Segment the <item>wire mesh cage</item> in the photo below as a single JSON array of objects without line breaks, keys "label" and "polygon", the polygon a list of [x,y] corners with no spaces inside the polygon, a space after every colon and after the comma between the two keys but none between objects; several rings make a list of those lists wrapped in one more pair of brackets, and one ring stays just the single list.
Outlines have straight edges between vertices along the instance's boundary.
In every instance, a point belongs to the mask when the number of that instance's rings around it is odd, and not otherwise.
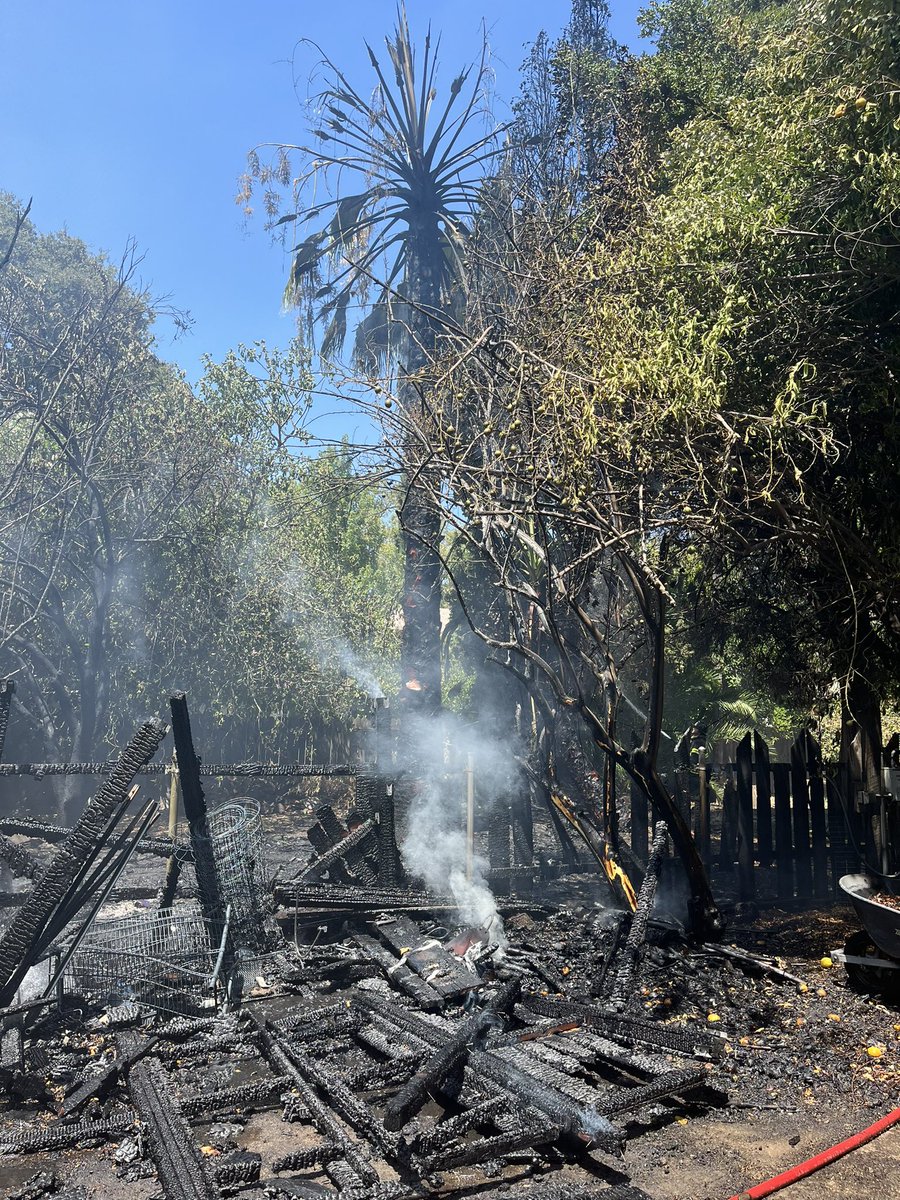
[{"label": "wire mesh cage", "polygon": [[221,897],[231,908],[230,932],[234,945],[258,951],[265,951],[267,943],[265,928],[269,890],[269,879],[264,856],[260,805],[252,798],[237,798],[210,811],[207,824],[211,848]]},{"label": "wire mesh cage", "polygon": [[166,1012],[189,1014],[214,1007],[228,931],[228,924],[212,926],[198,911],[150,912],[96,924],[84,939],[68,965],[66,982],[70,990],[90,995],[107,1006],[137,1002]]}]

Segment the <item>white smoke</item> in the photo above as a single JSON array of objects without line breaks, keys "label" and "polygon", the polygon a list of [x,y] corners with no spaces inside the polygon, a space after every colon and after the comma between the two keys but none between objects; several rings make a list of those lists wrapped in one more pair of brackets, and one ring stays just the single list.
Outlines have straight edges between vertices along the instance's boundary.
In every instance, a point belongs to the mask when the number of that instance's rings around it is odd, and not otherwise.
[{"label": "white smoke", "polygon": [[462,921],[485,930],[491,943],[506,947],[507,940],[495,898],[486,882],[488,863],[476,852],[469,863],[466,840],[466,775],[463,766],[471,756],[479,812],[483,815],[510,786],[516,770],[510,747],[476,732],[448,714],[431,719],[418,719],[410,730],[402,764],[420,784],[408,811],[407,833],[400,849],[408,873],[424,881],[435,893],[451,896],[459,906]]}]

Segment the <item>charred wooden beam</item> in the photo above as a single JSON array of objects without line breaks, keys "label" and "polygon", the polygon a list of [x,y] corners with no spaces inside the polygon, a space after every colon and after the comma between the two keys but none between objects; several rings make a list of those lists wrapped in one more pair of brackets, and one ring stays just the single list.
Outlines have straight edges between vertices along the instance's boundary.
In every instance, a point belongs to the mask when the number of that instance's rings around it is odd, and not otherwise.
[{"label": "charred wooden beam", "polygon": [[372,883],[375,878],[375,873],[367,865],[363,856],[354,852],[375,829],[374,819],[368,819],[352,831],[343,835],[341,839],[319,855],[301,871],[296,880],[301,884],[316,878],[338,862],[343,863],[353,875],[358,875],[363,883]]},{"label": "charred wooden beam", "polygon": [[341,1159],[335,1161],[332,1167],[344,1166],[346,1183],[358,1187],[378,1185],[379,1176],[362,1147],[350,1140],[329,1106],[320,1097],[317,1084],[298,1064],[297,1057],[284,1037],[271,1022],[255,1019],[261,1046],[268,1061],[278,1072],[290,1078],[318,1131],[326,1141],[341,1147]]},{"label": "charred wooden beam", "polygon": [[243,1150],[238,1150],[215,1162],[213,1169],[216,1184],[229,1194],[236,1189],[245,1187],[258,1182],[260,1178],[262,1158],[259,1153]]},{"label": "charred wooden beam", "polygon": [[448,1042],[433,1054],[389,1101],[384,1111],[384,1122],[386,1129],[393,1131],[401,1129],[424,1105],[429,1091],[441,1085],[445,1079],[467,1056],[474,1040],[490,1025],[494,1018],[490,1012],[482,1010],[464,1019]]},{"label": "charred wooden beam", "polygon": [[[238,764],[202,764],[199,769],[200,776],[206,778],[321,778],[352,777],[357,774],[357,768],[349,764],[278,764],[249,762]],[[88,775],[111,775],[117,765],[115,761],[100,762],[38,763],[0,763],[0,777],[34,777]],[[165,773],[166,763],[146,763],[136,771],[135,775],[157,775]]]},{"label": "charred wooden beam", "polygon": [[631,998],[639,957],[646,940],[648,922],[657,891],[660,870],[668,837],[668,828],[661,820],[656,826],[651,851],[626,940],[621,950],[610,992],[610,1003],[614,1008],[623,1009]]},{"label": "charred wooden beam", "polygon": [[529,1012],[560,1020],[570,1018],[616,1041],[656,1050],[672,1051],[689,1056],[702,1055],[716,1061],[724,1055],[724,1042],[702,1031],[630,1017],[610,1012],[598,1006],[534,995],[523,996],[520,1007],[526,1020]]},{"label": "charred wooden beam", "polygon": [[159,720],[152,720],[141,727],[123,752],[114,770],[91,801],[47,867],[36,881],[27,906],[18,911],[0,941],[0,1007],[10,1003],[31,962],[40,935],[86,865],[97,855],[112,821],[127,808],[129,787],[137,770],[153,756],[165,736],[166,728]]},{"label": "charred wooden beam", "polygon": [[57,1121],[21,1131],[9,1131],[0,1136],[0,1155],[31,1153],[63,1149],[75,1146],[82,1142],[93,1142],[99,1140],[113,1140],[119,1138],[129,1130],[130,1122],[122,1117],[117,1119],[76,1122]]},{"label": "charred wooden beam", "polygon": [[173,1103],[170,1084],[157,1064],[153,1060],[137,1063],[130,1071],[128,1077],[129,1094],[133,1107],[148,1129],[151,1154],[167,1200],[218,1200],[217,1190],[206,1163],[195,1144],[188,1125]]},{"label": "charred wooden beam", "polygon": [[[615,1155],[622,1154],[623,1134],[605,1119],[538,1080],[531,1074],[487,1051],[470,1052],[468,1064],[472,1071],[504,1089],[525,1106],[543,1115],[559,1131]],[[451,1035],[414,1014],[372,993],[357,993],[352,1000],[353,1004],[374,1012],[402,1029],[407,1029],[423,1041],[437,1048],[445,1046]]]},{"label": "charred wooden beam", "polygon": [[315,1166],[326,1164],[339,1157],[343,1154],[343,1146],[337,1143],[327,1141],[314,1146],[291,1152],[275,1160],[272,1165],[273,1172],[308,1170]]},{"label": "charred wooden beam", "polygon": [[[189,830],[201,907],[204,916],[209,924],[210,944],[218,943],[225,909],[221,894],[208,830],[206,802],[200,778],[200,763],[194,747],[186,697],[183,692],[175,692],[170,698],[172,729],[182,797]],[[160,907],[171,907],[172,897],[163,896]]]},{"label": "charred wooden beam", "polygon": [[[64,841],[72,832],[70,828],[23,817],[0,818],[0,833],[7,835],[14,835],[18,834],[39,839],[52,844]],[[137,853],[144,853],[167,858],[173,854],[177,854],[186,861],[190,861],[191,857],[190,847],[180,843],[174,843],[167,837],[147,837],[138,842]]]},{"label": "charred wooden beam", "polygon": [[424,1010],[441,1008],[444,1002],[443,996],[415,973],[403,962],[369,935],[356,933],[353,938],[356,944],[381,967],[392,984],[416,1000]]},{"label": "charred wooden beam", "polygon": [[181,1099],[179,1105],[183,1116],[189,1120],[193,1120],[251,1108],[256,1109],[278,1105],[281,1095],[291,1084],[287,1076],[274,1076],[269,1078],[229,1088],[219,1088],[215,1092],[205,1093]]},{"label": "charred wooden beam", "polygon": [[157,1036],[142,1040],[132,1039],[127,1040],[120,1039],[118,1059],[105,1068],[99,1075],[87,1080],[65,1099],[59,1110],[59,1117],[66,1117],[76,1112],[93,1098],[102,1099],[128,1070],[132,1066],[147,1054],[159,1042]]}]

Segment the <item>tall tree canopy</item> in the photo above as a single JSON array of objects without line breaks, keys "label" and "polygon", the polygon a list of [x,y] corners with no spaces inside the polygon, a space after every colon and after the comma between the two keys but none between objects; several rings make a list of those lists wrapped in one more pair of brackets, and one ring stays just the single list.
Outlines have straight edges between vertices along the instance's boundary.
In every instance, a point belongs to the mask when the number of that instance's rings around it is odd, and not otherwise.
[{"label": "tall tree canopy", "polygon": [[[256,185],[263,187],[273,223],[302,228],[306,236],[295,246],[286,297],[327,323],[321,350],[327,356],[343,345],[352,303],[370,309],[355,330],[356,357],[374,374],[381,368],[398,378],[398,395],[407,417],[407,433],[401,451],[405,467],[399,511],[404,540],[405,571],[400,695],[405,711],[431,713],[440,707],[440,570],[436,549],[441,537],[440,519],[421,484],[430,467],[416,429],[441,419],[440,401],[430,369],[439,335],[461,294],[470,228],[486,168],[499,151],[493,131],[484,129],[484,90],[487,74],[486,56],[456,76],[442,98],[437,84],[439,44],[428,31],[418,60],[402,2],[393,36],[386,38],[389,67],[368,47],[376,91],[368,101],[329,57],[322,60],[326,83],[314,101],[312,142],[276,146],[275,162],[263,162],[254,150],[241,198],[248,202]],[[291,210],[278,216],[278,189],[287,190]]]}]

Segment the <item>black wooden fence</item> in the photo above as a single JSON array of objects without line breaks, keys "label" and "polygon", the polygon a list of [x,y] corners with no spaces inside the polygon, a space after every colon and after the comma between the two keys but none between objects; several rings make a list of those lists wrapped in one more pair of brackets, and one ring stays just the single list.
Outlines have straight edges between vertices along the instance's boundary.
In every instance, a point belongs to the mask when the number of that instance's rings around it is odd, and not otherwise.
[{"label": "black wooden fence", "polygon": [[[736,761],[724,766],[700,765],[675,771],[675,796],[693,831],[701,856],[715,879],[735,887],[742,901],[765,895],[779,899],[825,899],[837,892],[840,876],[859,869],[866,854],[869,829],[865,807],[860,807],[844,766],[823,763],[820,747],[813,735],[803,731],[792,744],[788,762],[773,762],[766,742],[759,733],[747,734],[737,746]],[[650,824],[646,798],[634,787],[631,794],[631,842],[638,859],[645,860]]]}]

